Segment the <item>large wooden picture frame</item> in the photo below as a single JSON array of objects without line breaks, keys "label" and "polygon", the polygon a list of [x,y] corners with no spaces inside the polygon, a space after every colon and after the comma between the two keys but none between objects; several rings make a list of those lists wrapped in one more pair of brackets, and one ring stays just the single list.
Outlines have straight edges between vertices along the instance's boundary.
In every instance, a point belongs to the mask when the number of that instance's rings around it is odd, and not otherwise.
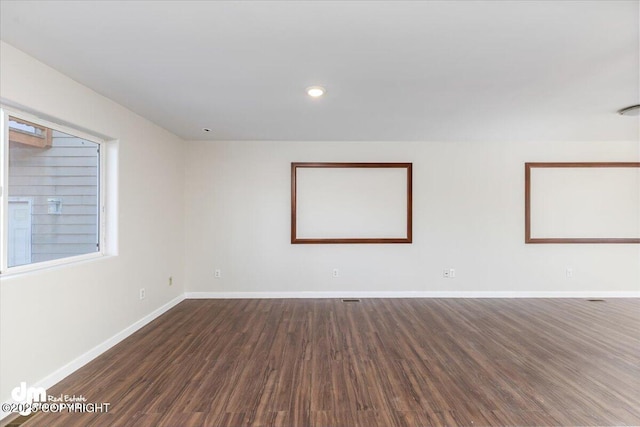
[{"label": "large wooden picture frame", "polygon": [[291,164],[291,244],[354,244],[412,243],[412,163],[321,163],[296,162]]},{"label": "large wooden picture frame", "polygon": [[552,244],[573,243],[640,243],[640,179],[638,174],[640,162],[594,162],[556,163],[525,163],[525,243],[548,243]]}]

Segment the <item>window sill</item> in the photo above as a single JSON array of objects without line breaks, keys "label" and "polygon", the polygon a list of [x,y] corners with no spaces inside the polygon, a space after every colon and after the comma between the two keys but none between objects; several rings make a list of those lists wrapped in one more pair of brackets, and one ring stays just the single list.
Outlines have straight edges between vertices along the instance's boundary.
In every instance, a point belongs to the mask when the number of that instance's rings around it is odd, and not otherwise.
[{"label": "window sill", "polygon": [[48,261],[13,267],[9,267],[0,274],[1,279],[26,274],[37,271],[53,269],[55,268],[72,265],[88,261],[106,258],[107,254],[101,253],[93,253],[81,255]]}]

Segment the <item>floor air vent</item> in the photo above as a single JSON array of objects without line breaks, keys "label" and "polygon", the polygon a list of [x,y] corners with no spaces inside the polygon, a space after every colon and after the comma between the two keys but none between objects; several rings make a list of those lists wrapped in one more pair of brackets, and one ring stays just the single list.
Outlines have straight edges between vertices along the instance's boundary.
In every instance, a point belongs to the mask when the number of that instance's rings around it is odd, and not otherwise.
[{"label": "floor air vent", "polygon": [[605,302],[605,300],[603,299],[589,299],[586,301],[591,302]]},{"label": "floor air vent", "polygon": [[342,302],[345,303],[358,303],[362,301],[359,299],[342,299]]}]

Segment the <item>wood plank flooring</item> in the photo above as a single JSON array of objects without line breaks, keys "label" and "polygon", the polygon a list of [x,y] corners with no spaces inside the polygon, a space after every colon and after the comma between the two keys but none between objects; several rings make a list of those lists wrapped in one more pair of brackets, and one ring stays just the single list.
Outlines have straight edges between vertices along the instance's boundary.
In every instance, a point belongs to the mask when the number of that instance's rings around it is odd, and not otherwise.
[{"label": "wood plank flooring", "polygon": [[318,300],[187,300],[47,391],[51,394],[84,395],[89,402],[110,402],[108,414],[38,413],[27,420],[23,426],[363,426],[640,425],[640,299],[613,299],[602,302],[570,299],[365,299],[356,304],[323,298]]}]

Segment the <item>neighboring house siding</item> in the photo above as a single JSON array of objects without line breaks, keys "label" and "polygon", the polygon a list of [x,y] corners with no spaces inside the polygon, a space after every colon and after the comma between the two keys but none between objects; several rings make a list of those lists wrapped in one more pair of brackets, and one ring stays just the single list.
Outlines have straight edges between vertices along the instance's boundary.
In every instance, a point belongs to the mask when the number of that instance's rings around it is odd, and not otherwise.
[{"label": "neighboring house siding", "polygon": [[[18,143],[10,143],[9,197],[30,200],[32,204],[31,262],[39,262],[97,251],[98,233],[98,167],[97,144],[54,131],[52,141],[52,146],[48,148],[39,148]],[[61,203],[61,214],[49,213],[50,204],[47,199],[59,199]]]}]

